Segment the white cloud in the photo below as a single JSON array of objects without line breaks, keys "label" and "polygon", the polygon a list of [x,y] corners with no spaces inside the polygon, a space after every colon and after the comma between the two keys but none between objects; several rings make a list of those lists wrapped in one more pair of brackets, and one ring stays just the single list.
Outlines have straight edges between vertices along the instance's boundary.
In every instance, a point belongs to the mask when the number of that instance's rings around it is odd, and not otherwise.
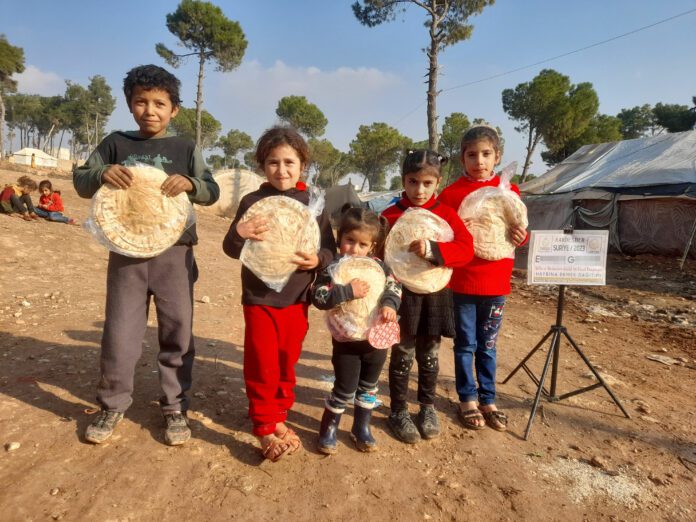
[{"label": "white cloud", "polygon": [[275,110],[280,99],[285,96],[296,95],[304,96],[322,110],[329,122],[326,135],[336,146],[345,150],[360,125],[385,120],[394,114],[393,105],[396,91],[404,88],[402,79],[397,75],[374,68],[362,67],[358,68],[342,67],[331,70],[322,70],[317,67],[292,67],[279,60],[269,67],[265,67],[257,61],[250,61],[242,64],[238,69],[226,74],[211,74],[210,81],[204,87],[205,108],[223,123],[223,132],[233,128],[245,131],[255,139],[265,129],[276,122]]},{"label": "white cloud", "polygon": [[23,73],[12,76],[18,83],[18,92],[25,94],[36,94],[45,96],[62,95],[65,91],[65,80],[53,72],[44,72],[32,65],[28,65]]}]

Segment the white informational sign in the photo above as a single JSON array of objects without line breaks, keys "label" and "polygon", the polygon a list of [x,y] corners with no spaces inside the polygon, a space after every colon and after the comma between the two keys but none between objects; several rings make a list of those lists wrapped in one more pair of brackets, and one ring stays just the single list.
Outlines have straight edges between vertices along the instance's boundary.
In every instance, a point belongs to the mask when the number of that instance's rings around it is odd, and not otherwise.
[{"label": "white informational sign", "polygon": [[531,231],[528,261],[528,284],[589,285],[606,285],[606,261],[608,246],[608,231],[596,230],[575,230],[570,233],[565,233],[560,229],[550,231]]}]

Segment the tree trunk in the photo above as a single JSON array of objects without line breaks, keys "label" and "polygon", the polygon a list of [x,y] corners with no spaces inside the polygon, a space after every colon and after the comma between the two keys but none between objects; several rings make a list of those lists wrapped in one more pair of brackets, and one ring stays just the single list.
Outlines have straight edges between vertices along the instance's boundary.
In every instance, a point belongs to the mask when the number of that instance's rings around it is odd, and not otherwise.
[{"label": "tree trunk", "polygon": [[4,102],[0,94],[0,159],[4,158],[4,141],[5,107]]},{"label": "tree trunk", "polygon": [[95,142],[94,140],[95,148],[99,143],[99,134],[98,136],[99,131],[98,118],[99,114],[97,111],[95,114]]},{"label": "tree trunk", "polygon": [[436,106],[437,96],[438,57],[439,43],[436,36],[438,22],[433,15],[430,26],[430,47],[428,53],[429,60],[428,77],[427,106],[427,118],[429,147],[431,150],[438,151],[438,147],[437,110]]},{"label": "tree trunk", "polygon": [[527,177],[528,170],[531,164],[531,158],[534,152],[535,148],[538,143],[540,139],[540,133],[530,129],[529,134],[528,140],[528,144],[526,148],[527,152],[522,173],[520,179],[519,183],[521,184],[525,182]]},{"label": "tree trunk", "polygon": [[199,69],[196,104],[196,146],[201,150],[201,129],[202,97],[202,89],[204,73],[205,54],[202,50],[199,56]]}]

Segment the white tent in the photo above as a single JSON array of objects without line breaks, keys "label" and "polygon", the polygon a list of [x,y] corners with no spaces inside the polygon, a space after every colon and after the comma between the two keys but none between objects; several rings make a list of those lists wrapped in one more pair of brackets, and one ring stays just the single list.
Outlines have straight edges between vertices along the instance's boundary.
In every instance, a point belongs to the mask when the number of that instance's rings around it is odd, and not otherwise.
[{"label": "white tent", "polygon": [[696,220],[696,130],[611,143],[584,146],[545,174],[524,184],[520,188],[529,212],[530,230],[553,230],[571,224],[578,228],[602,228],[610,230],[610,242],[614,248],[627,254],[652,253],[667,255],[682,254]]},{"label": "white tent", "polygon": [[12,154],[12,155],[9,159],[10,162],[21,165],[25,165],[32,166],[32,155],[34,158],[34,166],[38,167],[57,168],[58,164],[58,159],[38,149],[32,148],[24,148]]}]

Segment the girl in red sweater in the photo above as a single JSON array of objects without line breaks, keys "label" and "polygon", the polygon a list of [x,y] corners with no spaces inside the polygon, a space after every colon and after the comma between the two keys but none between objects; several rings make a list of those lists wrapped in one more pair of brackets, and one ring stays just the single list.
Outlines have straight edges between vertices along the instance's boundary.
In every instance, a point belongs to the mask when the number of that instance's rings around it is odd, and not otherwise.
[{"label": "girl in red sweater", "polygon": [[[505,431],[508,417],[495,406],[496,341],[502,320],[506,294],[510,294],[510,282],[514,259],[508,258],[492,261],[475,257],[465,267],[455,268],[450,283],[453,293],[456,335],[454,345],[456,386],[460,401],[459,416],[464,425],[471,429],[482,429],[486,424],[499,431]],[[464,134],[461,144],[461,161],[464,168],[463,176],[443,191],[437,200],[454,209],[458,209],[465,198],[474,191],[484,187],[497,187],[501,179],[492,171],[501,159],[500,142],[497,132],[489,126],[478,125],[471,128]],[[528,231],[521,227],[515,227],[510,230],[510,239],[518,247],[526,241]],[[510,189],[519,195],[519,188],[512,184]]]},{"label": "girl in red sweater", "polygon": [[[452,291],[447,287],[433,293],[416,293],[404,286],[400,313],[401,341],[392,348],[389,370],[389,380],[391,408],[388,424],[395,436],[403,442],[413,444],[422,438],[431,439],[440,435],[440,426],[435,407],[436,383],[439,371],[439,349],[442,336],[453,337],[455,332],[452,308]],[[410,251],[438,266],[463,266],[473,258],[473,241],[471,235],[455,211],[435,199],[435,193],[441,181],[441,168],[448,161],[435,151],[420,149],[408,151],[402,167],[402,182],[405,189],[401,200],[383,211],[382,216],[386,218],[392,227],[409,208],[419,207],[427,210],[448,222],[454,233],[454,239],[450,242],[415,240],[410,244]],[[418,400],[420,408],[414,424],[408,410],[407,399],[409,376],[415,358],[418,365]]]},{"label": "girl in red sweater", "polygon": [[44,180],[39,183],[39,189],[40,197],[38,206],[35,209],[36,214],[40,217],[53,221],[69,224],[77,224],[75,220],[64,215],[64,208],[59,191],[53,191],[51,181]]}]

